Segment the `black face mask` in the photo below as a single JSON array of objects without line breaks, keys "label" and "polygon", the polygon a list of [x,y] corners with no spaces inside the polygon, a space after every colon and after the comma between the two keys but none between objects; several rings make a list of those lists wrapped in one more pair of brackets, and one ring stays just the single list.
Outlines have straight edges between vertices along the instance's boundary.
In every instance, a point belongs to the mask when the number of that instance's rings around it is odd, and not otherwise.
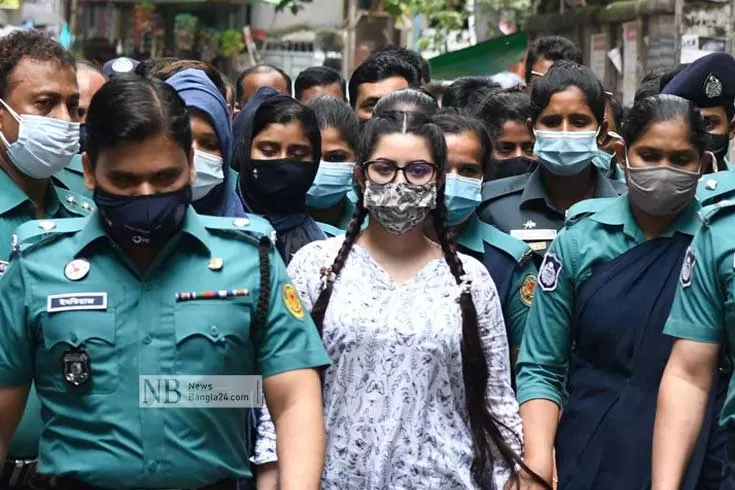
[{"label": "black face mask", "polygon": [[84,153],[86,150],[87,133],[86,129],[86,125],[87,124],[84,123],[80,124],[79,133],[79,143],[80,145],[78,154]]},{"label": "black face mask", "polygon": [[123,196],[109,193],[97,187],[94,193],[94,200],[110,235],[120,246],[129,246],[161,248],[181,227],[189,204],[192,198],[191,187],[188,185],[180,190],[168,193],[142,196]]},{"label": "black face mask", "polygon": [[[729,147],[729,135],[721,135],[709,134],[710,138],[707,146],[707,150],[713,153],[717,160],[717,164],[720,171],[727,170],[724,160],[727,154]],[[710,173],[714,171],[714,168],[711,168],[704,173]]]},{"label": "black face mask", "polygon": [[255,208],[255,212],[273,216],[279,216],[304,212],[306,208],[306,194],[313,182],[318,169],[318,164],[314,162],[305,162],[291,159],[251,160],[246,165],[246,169],[240,174],[239,185],[243,196],[249,205]]},{"label": "black face mask", "polygon": [[493,160],[493,180],[524,174],[533,171],[539,162],[524,156],[520,156],[504,160]]}]

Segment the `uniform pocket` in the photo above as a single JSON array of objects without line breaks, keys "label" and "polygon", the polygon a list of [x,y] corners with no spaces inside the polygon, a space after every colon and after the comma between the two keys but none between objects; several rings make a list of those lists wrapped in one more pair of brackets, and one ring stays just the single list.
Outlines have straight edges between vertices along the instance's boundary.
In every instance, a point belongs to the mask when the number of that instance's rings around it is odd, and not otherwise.
[{"label": "uniform pocket", "polygon": [[255,362],[250,341],[250,330],[251,308],[248,302],[228,302],[216,300],[204,302],[186,302],[178,304],[175,312],[176,356],[176,373],[180,375],[199,375],[244,374],[249,371],[248,366]]},{"label": "uniform pocket", "polygon": [[[108,394],[116,391],[119,383],[119,365],[116,354],[115,316],[113,312],[105,311],[64,311],[48,314],[41,323],[42,348],[37,358],[37,384],[39,389],[52,388],[59,390],[79,389],[82,393],[97,394]],[[66,382],[64,376],[75,353],[85,352],[89,359],[89,379],[78,387],[74,387]]]}]

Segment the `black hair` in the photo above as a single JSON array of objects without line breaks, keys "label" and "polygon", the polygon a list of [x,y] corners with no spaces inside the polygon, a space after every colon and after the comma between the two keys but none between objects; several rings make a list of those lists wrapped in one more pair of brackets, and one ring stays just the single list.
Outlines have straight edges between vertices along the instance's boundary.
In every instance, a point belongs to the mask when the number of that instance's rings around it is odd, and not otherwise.
[{"label": "black hair", "polygon": [[162,134],[168,135],[188,156],[192,143],[192,136],[189,115],[184,102],[172,87],[159,80],[144,78],[134,74],[121,74],[104,84],[92,99],[87,114],[86,124],[87,132],[87,152],[91,164],[95,165],[101,152],[127,144],[141,142]]},{"label": "black hair", "polygon": [[331,68],[323,66],[316,66],[305,69],[299,74],[294,83],[294,95],[296,99],[300,101],[305,91],[316,86],[325,86],[334,84],[338,84],[343,94],[344,100],[346,100],[346,83],[339,72]]},{"label": "black hair", "polygon": [[56,41],[39,31],[32,29],[17,30],[0,39],[0,97],[5,98],[9,89],[10,79],[19,62],[25,57],[35,61],[47,62],[45,61],[55,62],[61,67],[76,69],[76,62],[74,56]]},{"label": "black hair", "polygon": [[468,131],[474,134],[480,144],[482,152],[480,156],[480,163],[483,171],[483,175],[489,175],[490,171],[490,163],[492,155],[493,147],[490,137],[482,121],[465,111],[459,110],[452,108],[444,108],[434,115],[431,120],[432,123],[437,125],[445,134],[459,134],[463,132]]},{"label": "black hair", "polygon": [[226,84],[224,75],[210,64],[203,61],[195,60],[167,59],[167,61],[157,63],[147,68],[146,71],[148,77],[156,78],[160,80],[165,81],[174,75],[187,69],[196,69],[204,72],[209,79],[226,100]]},{"label": "black hair", "polygon": [[519,122],[526,125],[526,121],[532,117],[531,102],[530,96],[524,91],[520,89],[509,89],[509,90],[497,92],[490,95],[480,104],[476,114],[483,121],[493,144],[502,133],[504,124],[509,121]]},{"label": "black hair", "polygon": [[281,75],[283,78],[287,87],[287,95],[292,95],[292,79],[285,71],[275,66],[267,64],[259,64],[244,70],[237,79],[235,87],[236,91],[236,102],[243,106],[248,102],[243,100],[244,95],[243,82],[246,77],[252,74],[271,73],[275,72]]},{"label": "black hair", "polygon": [[446,91],[447,84],[440,82],[432,82],[423,86],[422,90],[430,95],[441,105],[442,100],[444,95]]},{"label": "black hair", "polygon": [[392,92],[382,97],[374,107],[373,114],[376,116],[386,116],[392,113],[410,113],[421,114],[427,117],[432,116],[439,108],[435,99],[430,95],[420,90],[408,88]]},{"label": "black hair", "polygon": [[541,58],[554,62],[562,60],[571,61],[581,65],[583,62],[582,52],[573,42],[566,38],[553,35],[555,36],[544,36],[535,40],[528,51],[525,66],[525,80],[527,84],[531,82],[533,65]]},{"label": "black hair", "polygon": [[393,46],[384,46],[375,50],[372,54],[391,53],[403,57],[414,66],[415,70],[419,73],[421,84],[427,84],[431,82],[431,67],[429,61],[418,53],[403,47]]},{"label": "black hair", "polygon": [[350,106],[354,109],[357,101],[360,85],[367,83],[375,83],[393,77],[397,77],[404,78],[407,82],[409,87],[418,89],[421,85],[420,80],[420,74],[415,68],[406,58],[391,52],[383,52],[385,53],[372,54],[365,59],[353,72],[348,84],[349,100]]},{"label": "black hair", "polygon": [[606,93],[607,101],[611,107],[615,126],[618,130],[622,127],[625,111],[621,103],[618,98],[613,95]]},{"label": "black hair", "polygon": [[[253,123],[251,143],[259,133],[271,124],[286,124],[297,121],[303,126],[304,132],[312,145],[312,159],[318,163],[320,156],[321,134],[315,113],[306,106],[289,97],[281,96],[265,100],[259,107],[253,119]],[[239,149],[245,154],[236,156],[238,164],[236,168],[241,168],[241,163],[250,157],[251,148],[242,148],[238,145]]]},{"label": "black hair", "polygon": [[142,61],[137,65],[135,69],[135,73],[141,76],[148,77],[151,71],[158,71],[162,67],[176,61],[179,61],[180,59],[176,57],[159,57],[157,58],[152,58]]},{"label": "black hair", "polygon": [[[459,301],[462,321],[461,357],[467,408],[474,449],[472,471],[481,488],[488,488],[492,485],[487,480],[494,464],[494,446],[505,465],[509,468],[515,481],[520,482],[516,465],[527,468],[521,459],[506,442],[501,432],[500,426],[513,433],[494,417],[487,405],[488,368],[479,330],[478,315],[470,290],[463,288]],[[441,129],[420,114],[394,113],[387,117],[375,116],[366,123],[357,163],[364,179],[364,168],[360,165],[367,161],[382,137],[391,134],[411,134],[423,138],[429,146],[434,162],[437,166],[437,183],[436,208],[432,212],[433,221],[446,262],[458,285],[464,285],[465,271],[458,254],[456,244],[449,236],[447,230],[447,213],[444,194],[444,186],[446,170],[446,142]],[[313,306],[311,314],[319,332],[323,334],[323,321],[333,290],[333,285],[342,271],[368,213],[364,203],[363,192],[359,192],[354,215],[347,228],[344,240],[332,265],[322,271],[324,286]],[[542,479],[535,477],[540,484]]]},{"label": "black hair", "polygon": [[359,148],[359,122],[354,112],[345,101],[328,96],[319,96],[310,100],[307,105],[314,113],[318,122],[319,129],[322,130],[329,128],[334,128],[339,131],[342,138],[350,147],[356,155]]},{"label": "black hair", "polygon": [[557,61],[549,70],[545,76],[536,80],[532,86],[531,99],[532,121],[535,121],[547,106],[552,96],[571,87],[576,87],[581,90],[590,109],[600,126],[603,123],[606,97],[602,84],[588,67],[569,61]]},{"label": "black hair", "polygon": [[698,151],[701,157],[706,150],[709,136],[704,122],[696,106],[690,101],[677,96],[665,94],[661,94],[636,101],[633,107],[627,113],[622,128],[622,135],[627,145],[631,145],[653,124],[660,122],[681,119],[688,127],[690,131],[690,142]]},{"label": "black hair", "polygon": [[442,101],[442,107],[452,107],[464,109],[474,110],[486,97],[494,92],[503,89],[500,85],[493,81],[490,77],[480,76],[469,76],[467,77],[461,77],[446,87]]},{"label": "black hair", "polygon": [[101,76],[106,80],[108,79],[103,70],[101,65],[99,63],[85,59],[77,59],[76,62],[77,71],[83,68],[93,72],[97,73]]}]

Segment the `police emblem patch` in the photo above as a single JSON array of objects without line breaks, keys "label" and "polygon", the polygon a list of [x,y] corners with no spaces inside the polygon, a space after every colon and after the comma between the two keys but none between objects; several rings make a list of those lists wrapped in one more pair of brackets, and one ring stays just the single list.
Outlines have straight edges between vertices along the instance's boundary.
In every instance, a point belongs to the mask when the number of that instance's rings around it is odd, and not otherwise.
[{"label": "police emblem patch", "polygon": [[692,281],[693,272],[693,268],[696,260],[695,255],[690,246],[686,252],[682,266],[680,277],[680,280],[682,287],[686,288],[690,286]]},{"label": "police emblem patch", "polygon": [[531,306],[535,290],[537,280],[537,276],[532,274],[528,274],[525,278],[520,288],[520,297],[524,305]]},{"label": "police emblem patch", "polygon": [[65,267],[65,277],[72,281],[77,281],[83,279],[89,273],[90,269],[90,264],[87,260],[83,259],[75,259],[67,264]]},{"label": "police emblem patch", "polygon": [[304,318],[305,313],[299,297],[293,285],[288,283],[283,286],[282,294],[283,298],[283,302],[287,309],[295,318],[300,320]]},{"label": "police emblem patch", "polygon": [[74,387],[78,387],[88,382],[91,376],[91,359],[87,351],[83,347],[79,347],[65,352],[62,357],[63,373],[65,382]]},{"label": "police emblem patch", "polygon": [[558,284],[558,281],[563,265],[555,254],[548,252],[545,256],[540,269],[538,282],[542,290],[550,292],[555,290]]},{"label": "police emblem patch", "polygon": [[722,82],[714,74],[710,73],[707,78],[705,82],[704,91],[706,96],[711,99],[719,97],[722,95],[723,87]]}]

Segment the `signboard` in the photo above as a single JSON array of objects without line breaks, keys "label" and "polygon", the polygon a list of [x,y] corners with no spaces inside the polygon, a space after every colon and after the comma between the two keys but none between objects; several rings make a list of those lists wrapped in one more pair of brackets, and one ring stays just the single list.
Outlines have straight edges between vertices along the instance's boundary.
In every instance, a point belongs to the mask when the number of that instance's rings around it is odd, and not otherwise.
[{"label": "signboard", "polygon": [[622,25],[623,35],[623,106],[632,106],[638,82],[637,77],[638,51],[638,27],[637,22],[629,22]]},{"label": "signboard", "polygon": [[0,0],[0,9],[7,9],[14,10],[20,8],[20,0]]},{"label": "signboard", "polygon": [[709,37],[696,35],[686,34],[682,35],[681,46],[681,64],[690,63],[702,57],[715,52],[725,52],[727,43],[725,38]]},{"label": "signboard", "polygon": [[607,34],[604,33],[600,34],[593,34],[590,38],[590,54],[589,61],[591,69],[598,79],[604,83],[605,77],[606,59],[606,55],[608,48],[608,43]]}]

